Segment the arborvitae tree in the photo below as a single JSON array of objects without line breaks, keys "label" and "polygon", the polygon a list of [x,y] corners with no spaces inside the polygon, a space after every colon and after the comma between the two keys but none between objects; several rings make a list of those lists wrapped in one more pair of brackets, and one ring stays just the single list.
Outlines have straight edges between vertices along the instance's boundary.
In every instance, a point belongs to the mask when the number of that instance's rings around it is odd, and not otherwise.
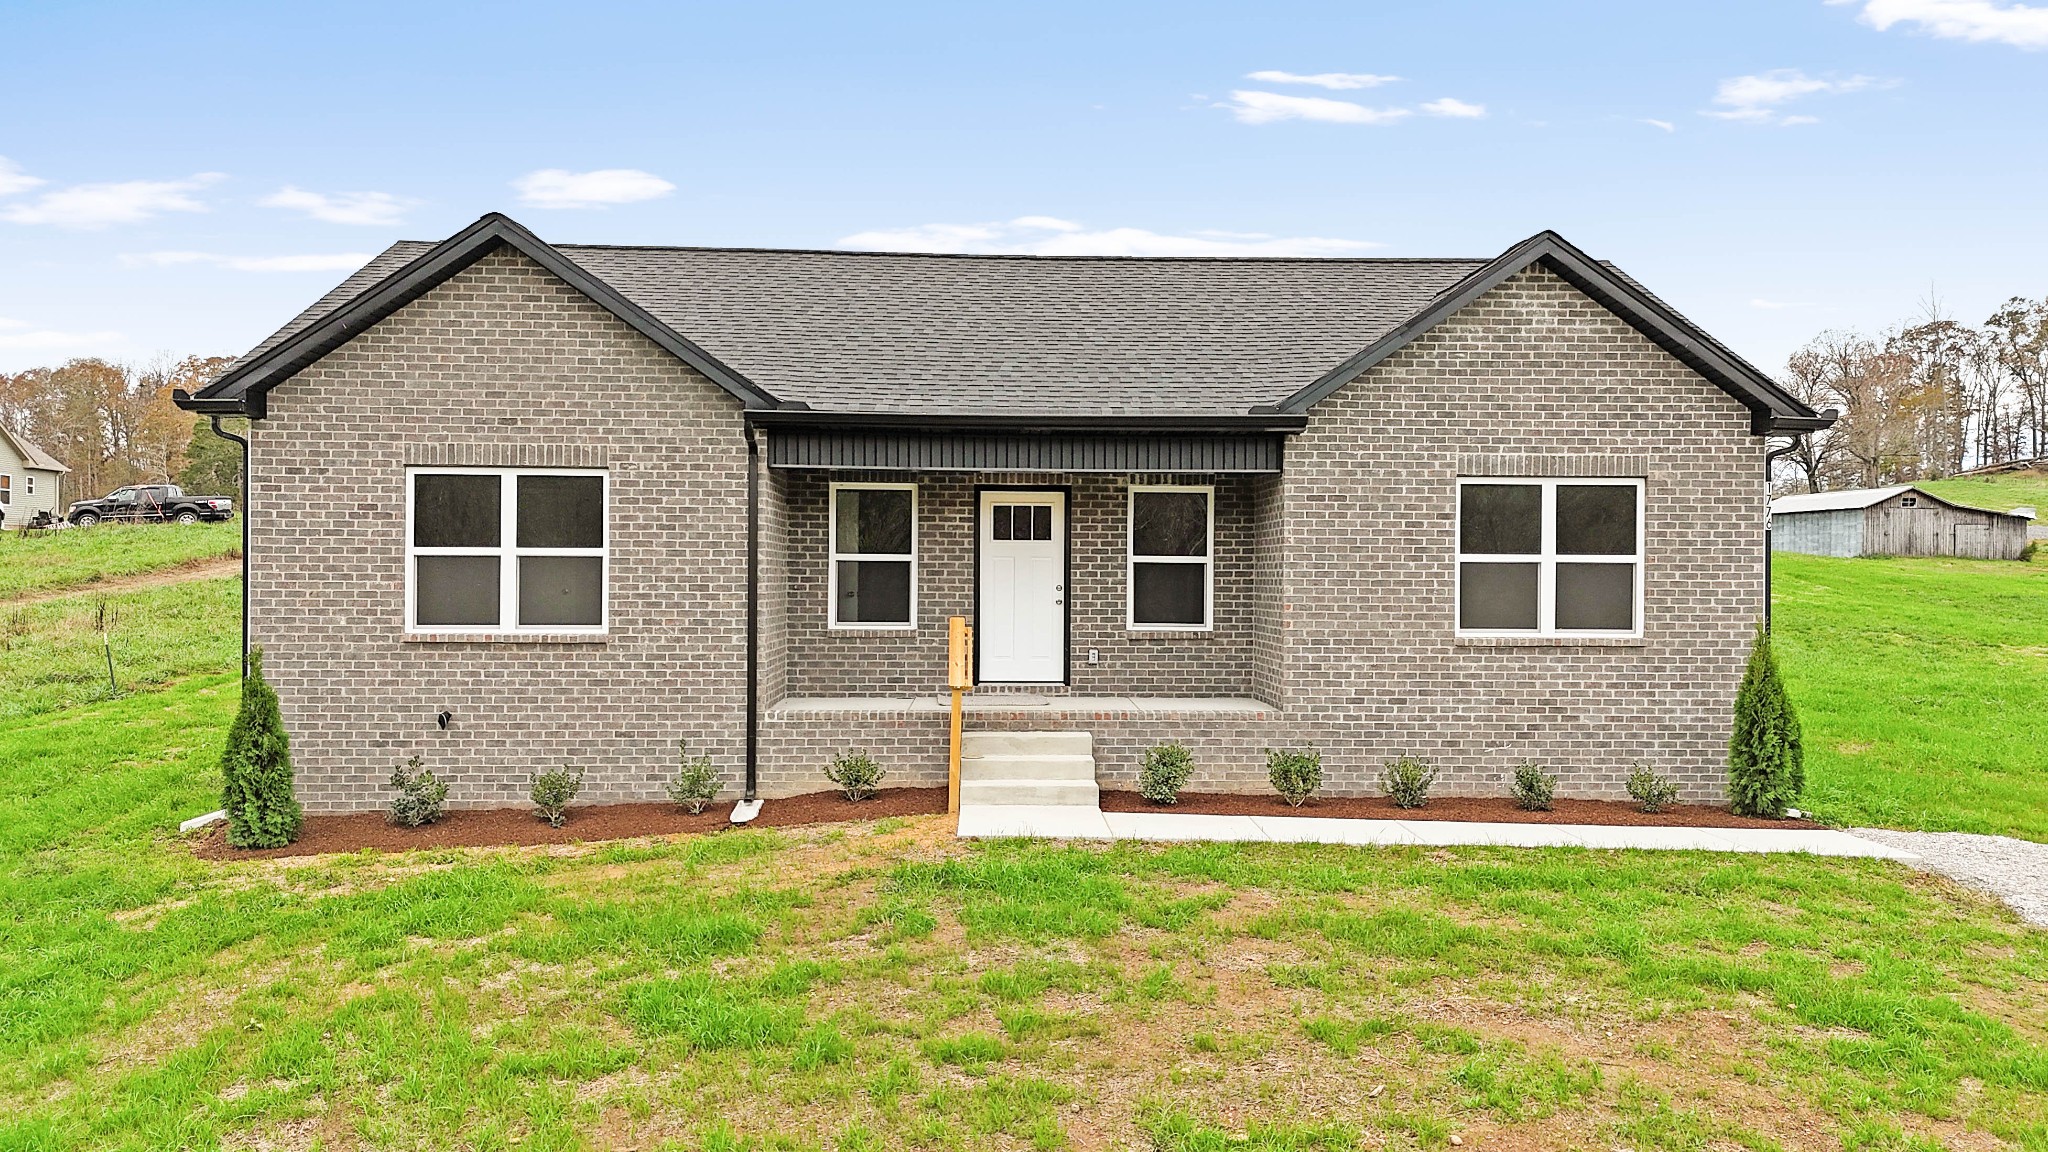
[{"label": "arborvitae tree", "polygon": [[1734,812],[1744,815],[1782,817],[1805,786],[1801,730],[1795,709],[1784,687],[1767,632],[1759,625],[1747,668],[1736,699],[1729,762],[1729,792]]},{"label": "arborvitae tree", "polygon": [[295,797],[288,736],[282,722],[277,696],[263,678],[260,650],[251,651],[249,671],[243,685],[240,709],[228,733],[220,764],[224,783],[223,804],[227,817],[227,844],[239,848],[269,848],[282,846],[296,839],[302,824],[302,809]]}]

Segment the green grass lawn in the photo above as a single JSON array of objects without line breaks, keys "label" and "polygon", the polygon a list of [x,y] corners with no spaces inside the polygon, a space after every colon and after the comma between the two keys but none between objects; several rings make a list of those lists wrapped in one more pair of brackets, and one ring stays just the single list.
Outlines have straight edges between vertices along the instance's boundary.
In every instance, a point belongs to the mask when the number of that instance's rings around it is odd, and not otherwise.
[{"label": "green grass lawn", "polygon": [[240,524],[233,522],[192,525],[106,525],[26,536],[12,532],[0,533],[0,610],[11,599],[88,586],[96,581],[146,573],[207,560],[237,557],[240,553]]},{"label": "green grass lawn", "polygon": [[1803,721],[1809,782],[1806,805],[1829,822],[2008,834],[2048,842],[2048,565],[1921,558],[1837,559],[1780,553],[1775,561],[1775,631],[1786,679]]},{"label": "green grass lawn", "polygon": [[[0,725],[126,692],[155,687],[196,673],[219,673],[239,667],[240,589],[238,576],[189,580],[106,594],[82,592],[10,607],[0,602]],[[110,689],[106,656],[96,624],[102,602],[113,616],[114,687]]]},{"label": "green grass lawn", "polygon": [[2031,506],[2048,515],[2048,470],[2027,470],[2016,472],[1917,482],[1918,486],[1940,497],[1967,506],[2006,511],[2022,506]]},{"label": "green grass lawn", "polygon": [[952,841],[941,818],[558,849],[472,850],[221,864],[197,861],[169,831],[178,817],[211,806],[219,735],[235,699],[231,677],[199,677],[0,730],[0,980],[0,1149],[422,1148],[531,1149],[1328,1149],[1482,1147],[1846,1149],[2048,1148],[2048,940],[1986,900],[1888,863],[1784,857],[1223,845],[1093,847]]}]

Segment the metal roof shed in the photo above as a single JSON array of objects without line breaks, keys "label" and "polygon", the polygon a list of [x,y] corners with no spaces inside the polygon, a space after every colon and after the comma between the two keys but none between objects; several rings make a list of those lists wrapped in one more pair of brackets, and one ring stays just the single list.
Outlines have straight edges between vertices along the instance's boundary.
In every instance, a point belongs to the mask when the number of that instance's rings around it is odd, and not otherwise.
[{"label": "metal roof shed", "polygon": [[1770,505],[1773,550],[1845,557],[1883,555],[1906,556],[1958,556],[1983,559],[2018,559],[2026,545],[2029,516],[1960,506],[1909,484],[1881,488],[1838,491],[1780,497]]}]

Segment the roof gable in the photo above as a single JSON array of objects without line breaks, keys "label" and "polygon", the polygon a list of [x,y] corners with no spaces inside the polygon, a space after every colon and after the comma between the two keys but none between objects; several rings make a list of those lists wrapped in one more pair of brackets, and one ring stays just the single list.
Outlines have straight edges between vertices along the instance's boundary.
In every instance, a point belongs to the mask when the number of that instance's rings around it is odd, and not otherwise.
[{"label": "roof gable", "polygon": [[493,212],[445,241],[425,250],[392,272],[305,325],[267,343],[192,397],[191,406],[200,411],[239,410],[260,418],[266,393],[272,388],[505,244],[527,256],[752,408],[775,407],[775,398],[657,319],[606,282],[594,276],[510,218]]},{"label": "roof gable", "polygon": [[1553,232],[1545,231],[1515,246],[1446,291],[1404,323],[1273,408],[1274,412],[1304,412],[1406,346],[1514,275],[1536,264],[1560,276],[1750,409],[1753,433],[1808,431],[1833,423],[1778,387],[1775,382],[1612,267],[1595,260]]},{"label": "roof gable", "polygon": [[1914,485],[1895,485],[1880,488],[1839,490],[1783,496],[1772,501],[1770,511],[1772,515],[1807,512],[1857,510],[1866,509],[1894,498],[1910,493],[1945,507],[1994,515],[2015,515],[2015,513],[1958,504]]},{"label": "roof gable", "polygon": [[38,447],[0,424],[0,435],[12,448],[26,469],[59,473],[68,473],[70,469]]}]

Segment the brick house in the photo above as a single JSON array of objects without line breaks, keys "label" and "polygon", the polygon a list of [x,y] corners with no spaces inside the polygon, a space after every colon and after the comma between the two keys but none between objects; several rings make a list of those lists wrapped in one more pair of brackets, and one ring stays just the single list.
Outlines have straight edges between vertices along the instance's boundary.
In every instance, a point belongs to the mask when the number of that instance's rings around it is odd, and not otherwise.
[{"label": "brick house", "polygon": [[979,638],[971,730],[1088,731],[1100,781],[1128,786],[1147,745],[1178,738],[1197,753],[1196,790],[1264,790],[1264,748],[1320,748],[1331,793],[1372,793],[1383,760],[1408,752],[1437,763],[1444,792],[1500,793],[1519,760],[1543,762],[1571,795],[1616,796],[1633,760],[1657,766],[1699,801],[1721,796],[1730,709],[1764,591],[1765,437],[1826,426],[1818,415],[1616,270],[1545,232],[1491,260],[1039,258],[550,245],[494,214],[441,243],[398,243],[182,404],[196,412],[250,415],[249,624],[292,731],[301,799],[316,813],[376,808],[391,766],[418,752],[468,807],[521,803],[530,772],[568,762],[588,769],[585,800],[657,799],[685,738],[742,789],[767,797],[817,790],[832,752],[865,747],[903,784],[944,782],[946,618],[971,617]]}]

